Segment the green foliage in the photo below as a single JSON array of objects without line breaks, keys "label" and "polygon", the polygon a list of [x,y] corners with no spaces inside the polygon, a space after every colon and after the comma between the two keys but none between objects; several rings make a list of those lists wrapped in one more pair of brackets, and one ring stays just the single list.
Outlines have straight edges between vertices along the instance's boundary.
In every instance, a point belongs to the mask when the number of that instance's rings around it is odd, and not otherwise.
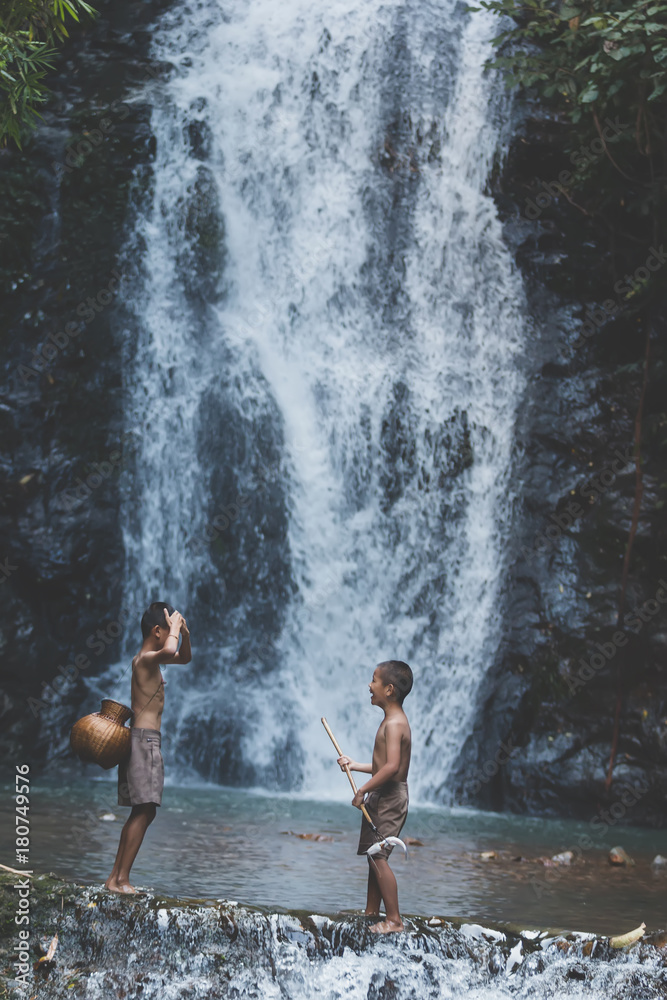
[{"label": "green foliage", "polygon": [[[629,4],[626,0],[546,0],[480,0],[481,7],[515,22],[493,40],[500,54],[487,64],[504,72],[507,84],[529,90],[563,114],[575,127],[572,132],[573,145],[595,134],[601,135],[606,117],[619,120],[627,126],[618,149],[606,145],[605,152],[617,171],[629,180],[638,180],[645,189],[637,209],[644,214],[654,211],[665,195],[667,134],[667,0],[635,0]],[[625,165],[617,160],[620,154],[626,157]]]},{"label": "green foliage", "polygon": [[0,0],[0,137],[0,141],[4,146],[11,137],[20,148],[22,134],[26,128],[34,128],[40,116],[36,106],[48,98],[48,90],[43,78],[53,67],[57,50],[55,45],[68,37],[66,22],[68,16],[78,22],[81,15],[94,16],[97,12],[83,0]]}]

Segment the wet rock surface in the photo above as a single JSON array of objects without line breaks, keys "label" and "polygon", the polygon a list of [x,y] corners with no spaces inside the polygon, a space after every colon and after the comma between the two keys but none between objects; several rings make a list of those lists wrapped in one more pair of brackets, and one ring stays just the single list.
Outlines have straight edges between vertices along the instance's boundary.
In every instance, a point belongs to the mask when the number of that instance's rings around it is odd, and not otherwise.
[{"label": "wet rock surface", "polygon": [[[516,530],[506,591],[506,635],[481,697],[477,729],[461,756],[457,791],[463,800],[498,809],[582,818],[612,826],[627,823],[663,826],[667,818],[667,571],[663,440],[667,298],[658,291],[640,309],[625,304],[612,321],[598,322],[600,303],[609,299],[615,278],[643,263],[652,243],[650,224],[637,239],[619,235],[613,247],[604,218],[586,216],[563,197],[548,198],[535,217],[527,202],[568,164],[567,126],[529,103],[518,104],[508,152],[489,183],[525,281],[535,332],[526,361],[531,378],[518,431]],[[635,423],[642,395],[644,354],[648,334],[651,344],[641,428],[643,490],[621,621],[617,622],[625,555],[635,499],[636,469],[633,459]],[[581,198],[611,182],[604,157],[592,168]],[[619,690],[621,695],[618,745],[611,785],[606,785]],[[597,320],[585,327],[587,309]]]},{"label": "wet rock surface", "polygon": [[[154,895],[121,898],[92,887],[77,886],[52,876],[37,876],[32,883],[28,982],[42,998],[78,997],[221,997],[278,995],[305,999],[325,989],[328,996],[424,997],[474,989],[479,997],[579,996],[582,982],[593,1000],[604,997],[627,1000],[667,997],[663,935],[656,934],[624,951],[614,951],[607,940],[588,935],[528,929],[484,927],[455,918],[408,918],[405,933],[377,939],[364,918],[317,915],[295,912],[273,913],[223,901],[162,898]],[[12,921],[16,899],[12,875],[0,876],[2,895],[2,968],[5,985],[12,985],[16,931]]]}]

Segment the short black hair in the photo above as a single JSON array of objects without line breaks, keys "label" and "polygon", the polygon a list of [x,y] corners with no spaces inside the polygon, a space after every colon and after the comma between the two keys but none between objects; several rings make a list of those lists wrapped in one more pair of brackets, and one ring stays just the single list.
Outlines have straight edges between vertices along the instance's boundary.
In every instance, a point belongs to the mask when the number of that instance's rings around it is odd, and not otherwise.
[{"label": "short black hair", "polygon": [[142,616],[141,623],[141,628],[143,639],[147,638],[151,633],[154,626],[159,626],[166,629],[168,627],[165,618],[165,611],[171,616],[175,610],[174,607],[167,603],[158,601],[151,604]]},{"label": "short black hair", "polygon": [[413,674],[409,665],[403,661],[389,660],[378,664],[377,667],[381,672],[381,676],[385,684],[393,684],[399,705],[403,703],[404,699],[411,691],[413,684]]}]

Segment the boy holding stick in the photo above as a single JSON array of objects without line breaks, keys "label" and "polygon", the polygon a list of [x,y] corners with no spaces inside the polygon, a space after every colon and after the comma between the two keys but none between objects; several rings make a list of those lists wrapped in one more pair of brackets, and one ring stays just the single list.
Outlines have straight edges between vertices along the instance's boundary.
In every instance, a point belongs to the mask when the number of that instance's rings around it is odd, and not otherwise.
[{"label": "boy holding stick", "polygon": [[[359,809],[364,804],[382,837],[399,836],[408,812],[408,791],[407,780],[411,751],[411,733],[409,723],[402,707],[403,701],[412,688],[413,678],[411,668],[402,661],[389,660],[378,664],[369,687],[372,703],[383,709],[384,717],[376,733],[372,763],[365,764],[359,763],[344,755],[337,758],[342,770],[349,769],[373,775],[357,792],[351,803]],[[375,933],[388,933],[402,931],[404,927],[399,911],[396,879],[387,861],[393,847],[386,843],[377,854],[368,857],[369,864],[366,915],[379,917],[380,901],[384,902],[386,916],[384,921],[378,921],[369,929]],[[377,840],[366,818],[362,817],[361,832],[357,854],[365,854]]]}]

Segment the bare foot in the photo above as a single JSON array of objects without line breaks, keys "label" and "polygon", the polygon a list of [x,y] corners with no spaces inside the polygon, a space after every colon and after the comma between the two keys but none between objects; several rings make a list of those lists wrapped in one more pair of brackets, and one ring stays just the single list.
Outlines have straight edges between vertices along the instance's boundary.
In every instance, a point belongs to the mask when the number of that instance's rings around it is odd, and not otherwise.
[{"label": "bare foot", "polygon": [[115,881],[108,880],[105,884],[105,886],[109,891],[121,894],[138,894],[138,891],[128,883],[119,883]]},{"label": "bare foot", "polygon": [[384,920],[370,927],[370,932],[378,934],[384,934],[403,931],[405,927],[401,921],[396,921]]}]

